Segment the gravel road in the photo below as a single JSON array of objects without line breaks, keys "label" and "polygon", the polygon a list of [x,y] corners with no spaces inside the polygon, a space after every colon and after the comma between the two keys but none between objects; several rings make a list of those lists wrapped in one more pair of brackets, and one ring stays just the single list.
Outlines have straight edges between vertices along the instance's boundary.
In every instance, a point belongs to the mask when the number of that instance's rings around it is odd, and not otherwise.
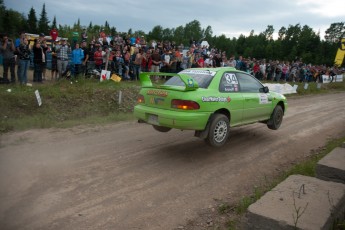
[{"label": "gravel road", "polygon": [[201,224],[210,224],[213,220],[206,220],[216,213],[219,201],[236,202],[253,191],[254,186],[258,186],[283,169],[309,156],[316,150],[324,146],[329,139],[345,137],[345,93],[337,93],[317,96],[293,97],[288,100],[289,108],[280,129],[276,131],[270,130],[263,124],[255,124],[231,129],[229,141],[224,147],[217,149],[208,146],[200,139],[194,137],[192,131],[173,130],[167,133],[156,132],[150,125],[133,122],[119,123],[98,127],[76,127],[68,129],[48,129],[9,133],[0,136],[0,229],[131,229],[186,229]]}]

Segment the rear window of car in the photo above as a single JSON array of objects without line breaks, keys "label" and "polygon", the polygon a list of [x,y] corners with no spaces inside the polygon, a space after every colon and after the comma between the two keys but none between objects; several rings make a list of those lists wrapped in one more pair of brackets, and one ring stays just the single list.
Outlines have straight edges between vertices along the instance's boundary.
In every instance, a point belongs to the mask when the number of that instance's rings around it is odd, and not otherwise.
[{"label": "rear window of car", "polygon": [[[187,75],[194,79],[198,84],[199,88],[207,88],[212,80],[216,73],[217,72],[205,70],[184,70],[180,72],[179,72]],[[177,76],[175,76],[171,78],[163,85],[181,86],[185,86],[185,85],[181,79]]]}]

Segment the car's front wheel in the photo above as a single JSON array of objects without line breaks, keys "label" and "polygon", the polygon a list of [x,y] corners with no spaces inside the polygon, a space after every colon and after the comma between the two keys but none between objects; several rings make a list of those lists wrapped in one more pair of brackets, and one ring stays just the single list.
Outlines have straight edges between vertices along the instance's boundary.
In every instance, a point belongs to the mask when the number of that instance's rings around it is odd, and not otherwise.
[{"label": "car's front wheel", "polygon": [[167,132],[171,130],[171,128],[161,126],[153,125],[152,125],[155,130],[161,132]]},{"label": "car's front wheel", "polygon": [[211,122],[209,128],[208,137],[205,139],[208,144],[215,147],[219,147],[223,145],[224,145],[228,138],[230,128],[229,121],[228,117],[223,114],[214,114],[211,120]]},{"label": "car's front wheel", "polygon": [[271,113],[271,118],[268,120],[267,125],[269,129],[276,130],[279,128],[282,122],[283,118],[284,112],[281,106],[279,105],[277,105],[274,110],[272,114]]}]

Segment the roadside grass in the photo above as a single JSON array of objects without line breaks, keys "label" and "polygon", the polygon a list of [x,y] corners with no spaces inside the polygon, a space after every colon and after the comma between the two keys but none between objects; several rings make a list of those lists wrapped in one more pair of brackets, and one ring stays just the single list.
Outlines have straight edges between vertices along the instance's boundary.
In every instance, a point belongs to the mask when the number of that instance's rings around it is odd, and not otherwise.
[{"label": "roadside grass", "polygon": [[[316,173],[316,168],[317,162],[329,153],[335,148],[341,146],[345,141],[345,137],[337,139],[329,140],[325,147],[321,149],[307,159],[293,166],[287,170],[281,173],[277,177],[268,179],[266,177],[262,180],[265,181],[259,187],[254,187],[250,195],[243,197],[236,205],[231,205],[227,203],[223,203],[219,205],[218,210],[219,214],[224,214],[228,213],[231,216],[227,222],[226,226],[228,230],[232,230],[239,229],[241,218],[246,212],[249,206],[254,203],[261,198],[264,194],[272,189],[291,175],[295,175],[297,174],[307,176],[315,177]],[[345,220],[342,220],[343,221],[337,224],[345,227]]]},{"label": "roadside grass", "polygon": [[[53,127],[66,128],[78,125],[84,125],[105,124],[114,122],[134,119],[132,114],[140,87],[140,82],[127,81],[123,82],[115,82],[111,80],[102,82],[95,79],[78,79],[78,82],[63,79],[59,81],[53,81],[47,80],[42,84],[35,84],[31,87],[18,85],[0,85],[0,134],[11,131],[25,130],[35,128],[49,128]],[[312,82],[308,84],[308,88],[304,90],[304,83],[288,83],[292,85],[298,84],[297,94],[286,95],[288,98],[303,95],[311,95],[328,93],[332,92],[345,91],[345,81],[336,83],[322,84],[318,89],[316,83]],[[42,99],[42,106],[39,107],[35,95],[35,90],[38,90]]]},{"label": "roadside grass", "polygon": [[[119,121],[134,119],[132,113],[140,87],[140,82],[122,82],[118,83],[111,80],[109,81],[101,82],[91,79],[78,79],[78,81],[63,80],[55,82],[46,81],[42,84],[35,84],[31,87],[18,85],[0,85],[0,109],[1,107],[0,115],[1,119],[0,126],[0,133],[11,131],[24,130],[34,128],[69,127],[77,125],[90,124],[104,124]],[[38,89],[42,101],[42,105],[38,106],[35,93]]]}]

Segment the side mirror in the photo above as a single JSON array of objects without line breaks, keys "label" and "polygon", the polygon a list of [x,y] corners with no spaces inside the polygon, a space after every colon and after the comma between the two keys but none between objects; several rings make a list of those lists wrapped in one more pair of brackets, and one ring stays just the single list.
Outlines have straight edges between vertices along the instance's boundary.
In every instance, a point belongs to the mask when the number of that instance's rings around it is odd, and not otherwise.
[{"label": "side mirror", "polygon": [[270,92],[269,91],[269,88],[266,86],[263,87],[263,92],[266,93]]}]

